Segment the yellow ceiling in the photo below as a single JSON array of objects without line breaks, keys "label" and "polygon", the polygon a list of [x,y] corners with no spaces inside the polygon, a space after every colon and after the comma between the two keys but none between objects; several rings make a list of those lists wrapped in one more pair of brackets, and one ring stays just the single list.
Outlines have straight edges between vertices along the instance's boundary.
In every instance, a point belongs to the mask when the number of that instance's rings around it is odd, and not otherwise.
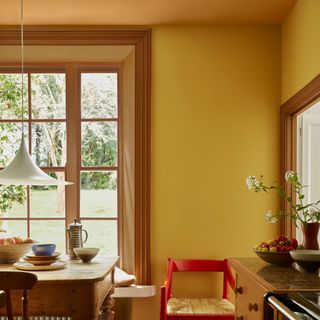
[{"label": "yellow ceiling", "polygon": [[[152,25],[175,24],[252,24],[281,23],[284,19],[297,0],[53,0],[24,0],[25,24],[36,25],[40,24],[45,25]],[[0,25],[10,25],[19,24],[20,4],[20,0],[0,0]]]}]

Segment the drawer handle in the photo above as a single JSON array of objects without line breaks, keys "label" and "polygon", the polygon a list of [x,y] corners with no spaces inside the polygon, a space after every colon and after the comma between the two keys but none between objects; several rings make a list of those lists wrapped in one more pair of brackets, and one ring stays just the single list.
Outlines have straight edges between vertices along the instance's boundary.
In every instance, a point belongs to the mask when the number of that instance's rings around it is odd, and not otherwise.
[{"label": "drawer handle", "polygon": [[243,293],[243,289],[240,285],[239,287],[236,287],[235,290],[235,294],[242,294]]},{"label": "drawer handle", "polygon": [[254,310],[252,311],[258,311],[258,304],[256,303],[251,304],[253,303],[249,303],[248,310],[250,311]]},{"label": "drawer handle", "polygon": [[244,320],[244,317],[242,316],[238,316],[237,315],[236,320]]}]

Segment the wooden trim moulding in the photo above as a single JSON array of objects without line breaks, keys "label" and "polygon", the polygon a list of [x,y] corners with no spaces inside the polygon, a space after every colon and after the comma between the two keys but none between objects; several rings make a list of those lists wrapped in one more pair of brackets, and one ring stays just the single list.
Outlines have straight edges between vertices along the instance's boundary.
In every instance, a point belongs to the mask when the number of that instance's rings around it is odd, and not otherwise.
[{"label": "wooden trim moulding", "polygon": [[[316,77],[281,106],[280,123],[280,156],[281,162],[280,164],[281,184],[284,185],[287,193],[289,192],[287,185],[285,183],[284,175],[286,171],[291,170],[296,171],[296,138],[297,132],[296,123],[296,119],[298,115],[320,99],[320,75],[316,76]],[[295,236],[295,228],[290,218],[287,217],[282,220],[280,224],[280,233],[290,236]],[[286,201],[282,200],[281,205],[282,209],[288,211],[289,207]],[[293,200],[295,195],[292,193]]]},{"label": "wooden trim moulding", "polygon": [[[25,26],[24,33],[24,41],[25,45],[132,45],[135,49],[135,161],[136,165],[135,170],[135,245],[135,274],[139,284],[150,284],[150,167],[150,106],[151,100],[150,96],[151,84],[151,28],[136,27],[128,28],[101,26],[38,26]],[[0,45],[20,45],[20,26],[0,26]]]},{"label": "wooden trim moulding", "polygon": [[[24,41],[25,45],[135,45],[151,39],[151,28],[112,28],[108,26],[56,26],[26,25],[24,28]],[[20,45],[20,26],[0,26],[0,45]]]}]

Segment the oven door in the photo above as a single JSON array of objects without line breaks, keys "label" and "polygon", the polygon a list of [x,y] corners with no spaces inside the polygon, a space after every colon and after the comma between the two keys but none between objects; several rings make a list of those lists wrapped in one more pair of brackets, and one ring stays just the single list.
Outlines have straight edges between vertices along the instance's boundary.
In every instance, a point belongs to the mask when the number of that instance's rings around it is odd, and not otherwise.
[{"label": "oven door", "polygon": [[307,309],[303,308],[303,306],[299,305],[287,295],[280,295],[271,293],[267,293],[265,297],[265,303],[264,320],[319,320],[320,318],[316,315],[310,313]]}]

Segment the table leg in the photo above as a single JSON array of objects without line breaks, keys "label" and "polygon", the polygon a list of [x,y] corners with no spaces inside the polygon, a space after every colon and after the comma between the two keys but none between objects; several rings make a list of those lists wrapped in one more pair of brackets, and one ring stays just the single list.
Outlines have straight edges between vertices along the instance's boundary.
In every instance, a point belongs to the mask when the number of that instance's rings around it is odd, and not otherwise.
[{"label": "table leg", "polygon": [[113,285],[103,303],[101,308],[101,312],[99,318],[99,320],[113,320],[114,318],[114,311],[111,309],[114,307],[115,303],[114,297],[113,299],[111,295],[114,293],[114,287]]}]

